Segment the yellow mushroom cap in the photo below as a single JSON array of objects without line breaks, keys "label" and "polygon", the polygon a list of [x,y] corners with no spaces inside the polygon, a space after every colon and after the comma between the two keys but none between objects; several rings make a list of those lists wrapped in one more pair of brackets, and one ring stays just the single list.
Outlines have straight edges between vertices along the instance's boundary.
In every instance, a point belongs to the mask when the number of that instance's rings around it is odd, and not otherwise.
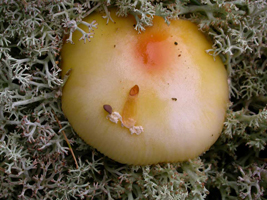
[{"label": "yellow mushroom cap", "polygon": [[[228,88],[226,71],[222,62],[219,57],[215,59],[204,51],[211,48],[211,43],[198,29],[196,25],[189,21],[183,20],[172,21],[169,27],[160,16],[154,18],[153,25],[140,34],[134,29],[135,22],[134,17],[118,18],[113,11],[111,15],[115,23],[111,22],[107,24],[100,14],[93,14],[83,20],[91,23],[94,19],[99,23],[93,38],[88,42],[78,41],[82,34],[76,30],[73,35],[74,45],[69,43],[64,45],[61,53],[62,59],[62,77],[69,69],[73,69],[63,90],[62,107],[65,114],[74,129],[84,141],[112,159],[122,163],[140,165],[182,161],[194,158],[210,148],[220,135],[222,129],[228,102]],[[81,26],[86,32],[86,26]],[[118,124],[114,123],[118,119]]]}]

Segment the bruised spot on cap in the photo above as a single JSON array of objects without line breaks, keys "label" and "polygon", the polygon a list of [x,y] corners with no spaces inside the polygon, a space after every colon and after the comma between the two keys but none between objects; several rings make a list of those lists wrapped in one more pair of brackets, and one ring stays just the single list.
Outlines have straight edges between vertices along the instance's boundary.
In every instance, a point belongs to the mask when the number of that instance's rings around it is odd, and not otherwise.
[{"label": "bruised spot on cap", "polygon": [[136,45],[136,52],[137,60],[139,61],[139,65],[138,65],[145,73],[154,74],[159,74],[165,71],[171,59],[171,55],[172,49],[170,49],[171,45],[174,45],[168,40],[169,36],[170,35],[164,32],[165,31],[159,32],[152,29],[147,30],[139,35],[138,36],[138,41]]}]

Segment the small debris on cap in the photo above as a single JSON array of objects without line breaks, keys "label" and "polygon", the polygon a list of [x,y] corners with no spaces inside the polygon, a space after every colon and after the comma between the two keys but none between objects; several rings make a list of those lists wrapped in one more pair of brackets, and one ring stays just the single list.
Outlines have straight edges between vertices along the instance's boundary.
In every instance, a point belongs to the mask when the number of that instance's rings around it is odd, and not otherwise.
[{"label": "small debris on cap", "polygon": [[112,107],[109,105],[104,105],[103,107],[105,111],[109,113],[110,114],[112,114]]},{"label": "small debris on cap", "polygon": [[130,96],[134,96],[138,94],[139,92],[139,86],[138,85],[134,85],[136,86],[132,87],[129,93]]}]

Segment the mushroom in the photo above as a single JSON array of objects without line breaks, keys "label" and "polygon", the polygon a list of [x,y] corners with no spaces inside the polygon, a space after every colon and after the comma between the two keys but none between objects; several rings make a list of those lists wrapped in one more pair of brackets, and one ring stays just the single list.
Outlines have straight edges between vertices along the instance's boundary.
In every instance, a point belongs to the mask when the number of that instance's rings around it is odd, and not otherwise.
[{"label": "mushroom", "polygon": [[[62,77],[71,69],[72,71],[63,89],[62,104],[63,111],[74,129],[83,140],[107,156],[114,160],[122,163],[138,165],[154,164],[162,162],[177,162],[195,158],[209,149],[219,137],[223,127],[228,101],[228,93],[227,74],[224,66],[218,55],[215,59],[205,51],[212,48],[211,42],[198,28],[194,23],[186,20],[175,20],[168,26],[160,16],[154,18],[152,27],[148,27],[144,32],[139,33],[134,29],[135,19],[131,16],[119,19],[113,11],[111,15],[115,23],[106,24],[106,20],[102,18],[101,14],[95,13],[84,19],[87,23],[94,19],[99,23],[93,38],[88,42],[78,41],[82,34],[77,31],[73,33],[73,40],[75,44],[65,43],[61,51],[62,60]],[[86,30],[86,26],[80,25],[82,29]]]}]

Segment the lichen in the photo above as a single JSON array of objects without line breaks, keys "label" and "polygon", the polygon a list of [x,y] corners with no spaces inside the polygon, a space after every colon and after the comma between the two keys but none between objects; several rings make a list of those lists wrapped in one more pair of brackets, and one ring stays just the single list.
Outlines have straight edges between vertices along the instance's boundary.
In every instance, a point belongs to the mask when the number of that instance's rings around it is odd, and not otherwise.
[{"label": "lichen", "polygon": [[[266,71],[267,59],[267,0],[160,0],[156,1],[144,0],[37,0],[0,0],[0,199],[139,199],[266,199],[267,177],[266,151],[267,133],[267,89],[266,85],[267,79]],[[87,42],[93,35],[93,31],[97,26],[97,22],[85,23],[82,19],[95,11],[102,12],[107,22],[113,23],[109,13],[110,6],[116,7],[118,16],[134,15],[136,22],[135,30],[145,32],[146,26],[153,26],[153,17],[157,15],[163,17],[168,24],[175,18],[185,18],[198,24],[200,30],[211,37],[214,48],[206,51],[213,55],[220,55],[228,71],[231,105],[228,110],[223,131],[218,141],[204,154],[198,158],[186,162],[170,164],[169,163],[147,166],[130,166],[117,163],[107,158],[83,142],[76,134],[62,112],[60,100],[64,77],[60,77],[60,50],[64,40],[72,42],[72,32],[77,30],[82,32],[81,39]],[[62,134],[63,129],[78,159],[78,169],[76,168],[68,147]],[[88,26],[88,32],[81,31],[78,27],[80,23]],[[60,120],[62,128],[58,125],[55,116]]]}]

